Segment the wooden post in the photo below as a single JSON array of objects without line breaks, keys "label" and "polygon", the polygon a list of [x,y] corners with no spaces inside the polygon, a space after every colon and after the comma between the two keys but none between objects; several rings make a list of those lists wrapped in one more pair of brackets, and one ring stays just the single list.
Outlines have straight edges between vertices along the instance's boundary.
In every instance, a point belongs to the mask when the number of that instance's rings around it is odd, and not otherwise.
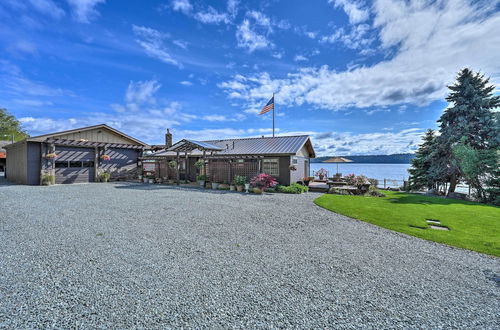
[{"label": "wooden post", "polygon": [[228,161],[229,166],[228,175],[228,184],[231,185],[232,177],[232,162],[230,158]]},{"label": "wooden post", "polygon": [[94,147],[94,182],[98,182],[98,178],[99,162],[99,149],[96,145],[96,147]]},{"label": "wooden post", "polygon": [[185,151],[185,181],[188,181],[189,175],[190,174],[189,171],[189,164],[188,153],[189,152]]},{"label": "wooden post", "polygon": [[258,160],[258,172],[261,173],[262,173],[263,168],[262,164],[262,160],[260,157]]},{"label": "wooden post", "polygon": [[205,175],[207,175],[206,172],[206,158],[205,160],[206,154],[206,150],[203,150],[203,157],[202,157],[204,165],[203,166],[203,175],[207,176]]},{"label": "wooden post", "polygon": [[176,163],[177,161],[176,168],[176,175],[177,185],[181,184],[180,183],[180,175],[179,171],[180,165],[179,163],[180,159],[179,155],[179,151],[177,151],[176,158]]},{"label": "wooden post", "polygon": [[384,177],[384,189],[386,189],[386,180]]}]

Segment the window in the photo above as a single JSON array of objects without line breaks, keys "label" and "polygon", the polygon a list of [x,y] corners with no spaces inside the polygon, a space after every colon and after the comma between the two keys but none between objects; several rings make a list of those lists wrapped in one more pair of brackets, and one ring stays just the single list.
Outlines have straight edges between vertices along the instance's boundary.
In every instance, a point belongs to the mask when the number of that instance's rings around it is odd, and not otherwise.
[{"label": "window", "polygon": [[293,165],[297,165],[298,163],[298,159],[295,157],[292,158],[292,163]]},{"label": "window", "polygon": [[279,175],[279,159],[277,158],[273,158],[269,159],[263,159],[263,172],[274,177],[280,176]]},{"label": "window", "polygon": [[82,163],[82,167],[85,167],[90,168],[94,167],[94,161],[83,161]]},{"label": "window", "polygon": [[82,162],[80,161],[70,161],[69,163],[69,167],[73,168],[77,168],[82,167]]},{"label": "window", "polygon": [[68,162],[66,161],[56,161],[55,164],[55,168],[67,168],[68,166]]}]

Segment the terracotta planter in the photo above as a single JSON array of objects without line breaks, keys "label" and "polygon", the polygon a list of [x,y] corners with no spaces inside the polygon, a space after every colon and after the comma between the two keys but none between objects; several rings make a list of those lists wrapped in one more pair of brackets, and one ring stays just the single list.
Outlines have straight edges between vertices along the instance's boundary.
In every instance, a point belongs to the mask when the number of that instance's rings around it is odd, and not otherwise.
[{"label": "terracotta planter", "polygon": [[237,185],[236,188],[238,192],[243,192],[244,188],[245,187],[241,185]]}]

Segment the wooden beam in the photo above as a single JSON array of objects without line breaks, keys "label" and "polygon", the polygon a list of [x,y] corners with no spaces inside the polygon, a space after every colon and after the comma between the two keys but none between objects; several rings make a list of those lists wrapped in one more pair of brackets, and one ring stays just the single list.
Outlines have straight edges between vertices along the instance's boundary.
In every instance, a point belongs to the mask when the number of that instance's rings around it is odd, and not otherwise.
[{"label": "wooden beam", "polygon": [[177,151],[176,156],[176,163],[177,161],[176,169],[176,173],[177,185],[181,184],[180,183],[180,179],[179,166],[180,166],[179,161],[180,160],[179,155],[179,151]]},{"label": "wooden beam", "polygon": [[189,180],[188,179],[189,173],[189,160],[187,150],[185,153],[185,181]]}]

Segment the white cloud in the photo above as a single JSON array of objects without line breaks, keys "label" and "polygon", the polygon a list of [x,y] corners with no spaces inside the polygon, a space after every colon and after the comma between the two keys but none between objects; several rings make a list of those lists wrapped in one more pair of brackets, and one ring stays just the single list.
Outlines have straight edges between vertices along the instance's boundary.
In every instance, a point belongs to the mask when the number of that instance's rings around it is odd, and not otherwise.
[{"label": "white cloud", "polygon": [[240,113],[230,117],[223,115],[215,115],[217,114],[211,115],[207,115],[202,117],[202,119],[207,121],[214,122],[219,122],[234,121],[232,122],[240,121],[246,118],[246,116]]},{"label": "white cloud", "polygon": [[218,24],[222,23],[227,24],[231,24],[233,20],[236,16],[238,11],[238,4],[239,4],[237,0],[228,0],[226,6],[225,11],[220,11],[210,6],[201,9],[199,5],[195,7],[187,0],[172,0],[171,5],[173,10],[181,12],[186,15],[191,17],[202,23],[207,24]]},{"label": "white cloud", "polygon": [[308,58],[302,55],[296,55],[294,58],[294,60],[295,62],[308,61]]},{"label": "white cloud", "polygon": [[349,18],[349,21],[351,24],[355,24],[363,22],[369,19],[369,13],[367,9],[366,9],[361,1],[353,0],[329,0],[329,2],[334,4],[335,7],[341,7],[345,12]]},{"label": "white cloud", "polygon": [[333,34],[326,36],[321,37],[320,42],[325,43],[334,43],[339,42],[348,48],[353,49],[361,49],[362,52],[368,48],[375,40],[371,27],[367,24],[359,24],[351,27],[349,29],[345,28],[338,28]]},{"label": "white cloud", "polygon": [[[304,68],[281,77],[272,77],[266,72],[259,72],[246,76],[239,76],[218,85],[227,92],[228,98],[243,99],[249,108],[266,100],[272,92],[277,91],[280,102],[285,105],[307,105],[334,110],[351,107],[362,108],[408,104],[425,105],[436,100],[443,100],[447,92],[446,85],[452,83],[457,72],[465,65],[492,76],[492,83],[500,82],[500,63],[497,58],[500,51],[500,12],[496,11],[494,6],[486,2],[479,3],[465,0],[421,1],[413,1],[377,0],[374,5],[374,19],[383,47],[391,50],[392,57],[371,65],[354,67],[346,71],[338,71],[326,66]],[[236,82],[243,85],[235,89],[230,87]]]},{"label": "white cloud", "polygon": [[29,0],[29,1],[34,8],[36,10],[45,15],[50,16],[56,19],[59,19],[65,16],[65,11],[62,9],[56,4],[51,0]]},{"label": "white cloud", "polygon": [[154,29],[141,26],[133,25],[133,31],[136,37],[137,37],[136,42],[141,45],[144,50],[149,57],[155,58],[165,63],[175,65],[182,68],[182,65],[170,55],[170,54],[164,41],[169,38],[169,34],[164,33]]},{"label": "white cloud", "polygon": [[54,104],[50,101],[46,101],[33,99],[18,99],[14,100],[15,103],[27,106],[34,107],[36,107],[49,106]]},{"label": "white cloud", "polygon": [[354,134],[350,132],[327,132],[317,133],[313,135],[313,141],[316,152],[318,156],[343,155],[383,154],[406,153],[415,151],[419,144],[424,131],[420,128],[412,128],[402,130],[398,132],[390,132],[385,129],[381,132]]},{"label": "white cloud", "polygon": [[189,43],[182,40],[173,40],[172,43],[181,48],[186,49],[187,49],[187,48],[189,44]]},{"label": "white cloud", "polygon": [[174,0],[171,2],[173,10],[178,11],[179,11],[185,14],[189,14],[192,11],[193,7],[190,2],[189,0]]},{"label": "white cloud", "polygon": [[181,81],[180,84],[184,86],[192,86],[193,84],[192,82],[188,81]]},{"label": "white cloud", "polygon": [[156,80],[150,80],[148,81],[141,81],[135,82],[131,81],[128,86],[125,96],[125,100],[128,104],[136,106],[144,104],[153,104],[157,102],[154,96],[161,86]]},{"label": "white cloud", "polygon": [[253,30],[248,19],[244,19],[243,21],[237,28],[236,36],[238,44],[238,47],[245,48],[250,52],[260,49],[271,47],[273,44],[269,41],[265,35],[259,34]]},{"label": "white cloud", "polygon": [[197,12],[194,16],[195,19],[203,23],[208,24],[215,24],[224,23],[229,24],[230,20],[229,16],[225,13],[221,13],[214,9],[213,7],[209,6],[207,10],[202,12]]},{"label": "white cloud", "polygon": [[68,3],[73,10],[73,14],[76,20],[82,23],[89,23],[91,20],[99,15],[99,13],[95,7],[99,4],[103,4],[107,0],[67,0]]}]

